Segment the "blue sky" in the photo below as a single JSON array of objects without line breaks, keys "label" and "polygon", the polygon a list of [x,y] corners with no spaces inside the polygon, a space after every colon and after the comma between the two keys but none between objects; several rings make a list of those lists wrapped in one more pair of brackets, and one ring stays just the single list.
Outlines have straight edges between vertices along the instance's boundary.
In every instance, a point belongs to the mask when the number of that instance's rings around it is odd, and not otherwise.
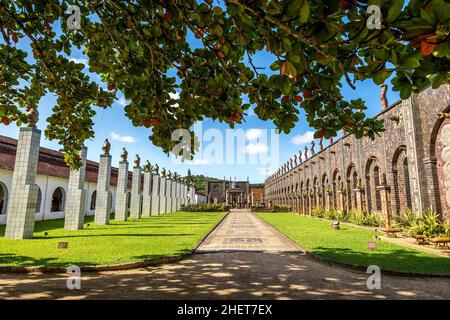
[{"label": "blue sky", "polygon": [[[211,142],[203,142],[205,157],[198,157],[194,164],[180,164],[175,162],[159,148],[153,145],[148,139],[149,129],[132,126],[131,121],[126,118],[123,110],[125,102],[123,95],[119,92],[116,100],[112,107],[108,109],[95,108],[97,114],[94,119],[95,139],[85,142],[88,149],[88,159],[98,161],[104,139],[109,137],[112,147],[113,165],[117,165],[119,160],[122,147],[126,147],[129,153],[131,161],[135,154],[139,154],[143,161],[148,160],[153,164],[158,162],[159,166],[184,175],[189,168],[193,174],[202,174],[218,178],[229,177],[244,181],[248,176],[251,182],[256,183],[263,182],[268,173],[272,172],[279,164],[283,163],[311,141],[313,130],[308,126],[303,110],[300,111],[299,120],[295,128],[288,134],[279,134],[278,139],[278,144],[271,144],[268,130],[274,130],[275,126],[271,123],[259,120],[251,111],[246,117],[243,124],[235,126],[235,130],[242,129],[246,133],[245,148],[235,148],[232,152],[236,153],[236,157],[241,156],[245,157],[245,163],[229,164],[212,163],[212,159],[208,155],[208,144],[211,150]],[[345,84],[342,93],[345,99],[361,98],[365,100],[368,107],[366,114],[371,117],[380,111],[380,87],[369,81],[357,82],[357,89],[353,90]],[[43,131],[47,125],[46,120],[55,104],[56,98],[48,93],[41,101],[39,108],[40,118],[37,127]],[[204,120],[201,124],[203,133],[221,133],[225,138],[225,130],[229,129],[228,125],[210,120]],[[269,66],[274,61],[274,57],[264,51],[253,57],[254,64],[258,67],[266,67],[262,72],[271,72]],[[8,126],[0,125],[0,134],[14,138],[18,137],[19,129],[15,126]],[[42,135],[41,146],[58,150],[60,147],[57,141],[50,141]],[[80,51],[74,51],[70,57],[80,62],[85,62],[86,58]],[[389,90],[387,96],[390,105],[399,99],[398,93]],[[23,38],[19,41],[18,46],[30,53],[28,40]],[[194,47],[198,45],[192,36],[189,41]],[[249,158],[259,156],[260,161],[254,162]],[[231,151],[223,149],[224,156],[229,155]],[[208,129],[217,129],[218,131],[208,131]],[[93,79],[100,79],[93,74]],[[269,141],[264,141],[265,135]]]}]

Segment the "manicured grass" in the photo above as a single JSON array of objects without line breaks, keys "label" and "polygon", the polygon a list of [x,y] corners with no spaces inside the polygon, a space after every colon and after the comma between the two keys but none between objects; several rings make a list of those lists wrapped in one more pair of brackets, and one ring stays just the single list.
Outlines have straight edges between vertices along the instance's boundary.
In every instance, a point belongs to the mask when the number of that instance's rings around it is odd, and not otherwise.
[{"label": "manicured grass", "polygon": [[[341,224],[340,230],[332,229],[330,221],[310,218],[289,213],[258,213],[259,216],[302,246],[305,250],[320,256],[339,262],[362,266],[377,265],[383,270],[384,269],[407,272],[414,272],[432,274],[443,274],[450,275],[450,259],[418,251],[384,241],[373,240],[377,232],[366,229]],[[367,245],[369,241],[377,242],[377,249],[373,251],[369,250]]]},{"label": "manicured grass", "polygon": [[[113,264],[158,258],[158,257],[189,252],[221,219],[226,213],[203,213],[181,212],[124,222],[112,220],[110,225],[101,226],[93,224],[93,217],[86,217],[84,229],[77,231],[67,231],[63,229],[64,223],[63,219],[36,222],[34,238],[23,240],[8,240],[4,238],[5,226],[0,226],[0,266],[53,266]],[[68,249],[57,249],[58,242],[68,241]],[[47,236],[43,236],[45,232],[49,232]]]}]

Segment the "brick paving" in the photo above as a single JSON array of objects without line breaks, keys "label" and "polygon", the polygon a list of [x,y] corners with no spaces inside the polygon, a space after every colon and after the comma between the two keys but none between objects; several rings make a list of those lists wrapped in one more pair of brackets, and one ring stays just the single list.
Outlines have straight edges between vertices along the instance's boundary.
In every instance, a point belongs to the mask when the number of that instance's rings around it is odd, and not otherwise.
[{"label": "brick paving", "polygon": [[254,251],[277,252],[298,252],[302,250],[299,247],[275,229],[247,210],[243,209],[236,209],[231,211],[227,217],[222,222],[205,240],[196,251],[198,253],[228,251]]}]

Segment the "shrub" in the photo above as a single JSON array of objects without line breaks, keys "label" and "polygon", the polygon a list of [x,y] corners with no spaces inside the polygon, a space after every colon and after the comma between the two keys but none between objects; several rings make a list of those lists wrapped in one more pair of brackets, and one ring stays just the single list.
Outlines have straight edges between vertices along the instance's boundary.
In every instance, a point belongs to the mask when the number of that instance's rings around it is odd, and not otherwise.
[{"label": "shrub", "polygon": [[441,221],[438,214],[432,210],[429,209],[417,214],[415,220],[412,221],[409,229],[408,234],[412,236],[419,234],[423,235],[426,237],[434,237],[448,235],[450,234],[450,228],[448,222]]},{"label": "shrub", "polygon": [[289,212],[291,211],[291,207],[287,205],[275,205],[269,208],[263,207],[252,207],[252,211],[255,212]]},{"label": "shrub", "polygon": [[349,212],[347,220],[349,222],[358,225],[364,225],[365,221],[365,214],[363,211],[357,210],[353,210]]},{"label": "shrub", "polygon": [[181,211],[190,212],[220,212],[229,211],[229,207],[224,204],[218,204],[204,203],[200,203],[198,204],[186,205],[182,205],[181,207]]},{"label": "shrub", "polygon": [[311,212],[311,216],[315,217],[320,218],[324,217],[326,210],[321,206],[316,207],[312,208]]},{"label": "shrub", "polygon": [[399,215],[394,217],[394,223],[402,227],[408,227],[412,226],[416,219],[416,215],[414,213],[411,209],[407,209],[404,213],[402,213]]}]

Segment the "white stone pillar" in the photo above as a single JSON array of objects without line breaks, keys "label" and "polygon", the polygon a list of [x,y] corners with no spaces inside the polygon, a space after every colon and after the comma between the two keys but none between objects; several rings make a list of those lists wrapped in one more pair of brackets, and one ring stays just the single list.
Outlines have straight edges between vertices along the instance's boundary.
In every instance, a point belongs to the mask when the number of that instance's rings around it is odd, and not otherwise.
[{"label": "white stone pillar", "polygon": [[128,194],[129,196],[128,187],[128,174],[129,164],[127,160],[128,152],[123,147],[121,156],[123,160],[119,164],[118,179],[116,193],[116,203],[115,220],[122,221],[126,221],[128,216]]},{"label": "white stone pillar", "polygon": [[167,212],[166,209],[166,181],[167,177],[166,176],[166,172],[164,168],[162,170],[162,175],[160,179],[160,193],[159,200],[160,198],[159,205],[159,214],[164,214]]},{"label": "white stone pillar", "polygon": [[151,197],[152,195],[151,204],[151,216],[154,216],[159,215],[160,211],[159,212],[160,198],[160,182],[159,169],[157,164],[155,164],[153,173],[152,182],[152,188]]},{"label": "white stone pillar", "polygon": [[178,176],[175,174],[173,178],[172,185],[172,212],[177,212],[178,210],[178,180]]},{"label": "white stone pillar", "polygon": [[151,215],[151,211],[152,189],[152,175],[151,164],[147,161],[144,168],[144,183],[143,187],[142,208],[142,217],[150,217]]},{"label": "white stone pillar", "polygon": [[111,166],[111,157],[109,153],[110,149],[110,142],[106,138],[103,148],[104,154],[100,155],[98,178],[97,184],[96,201],[96,205],[94,221],[97,224],[106,225],[104,224],[109,224],[110,215],[111,211],[111,198],[112,196],[109,190],[110,186]]},{"label": "white stone pillar", "polygon": [[34,127],[35,123],[29,122],[30,127],[26,127],[20,128],[19,137],[16,152],[15,164],[13,173],[11,194],[7,212],[7,220],[5,233],[5,237],[11,239],[21,239],[32,238],[34,229],[34,222],[38,197],[38,187],[35,183],[38,162],[41,131]]},{"label": "white stone pillar", "polygon": [[166,178],[166,212],[169,213],[173,212],[172,207],[172,175],[170,171],[168,171],[168,174]]},{"label": "white stone pillar", "polygon": [[80,159],[83,165],[77,170],[71,170],[69,175],[68,194],[66,205],[65,214],[65,221],[64,230],[79,230],[83,229],[84,218],[86,206],[86,191],[84,188],[86,165],[87,149],[84,146],[80,153]]},{"label": "white stone pillar", "polygon": [[138,155],[136,155],[134,163],[136,164],[133,169],[132,186],[131,195],[130,214],[130,218],[139,219],[141,215],[142,209],[142,205],[141,182],[141,174],[140,159]]}]

